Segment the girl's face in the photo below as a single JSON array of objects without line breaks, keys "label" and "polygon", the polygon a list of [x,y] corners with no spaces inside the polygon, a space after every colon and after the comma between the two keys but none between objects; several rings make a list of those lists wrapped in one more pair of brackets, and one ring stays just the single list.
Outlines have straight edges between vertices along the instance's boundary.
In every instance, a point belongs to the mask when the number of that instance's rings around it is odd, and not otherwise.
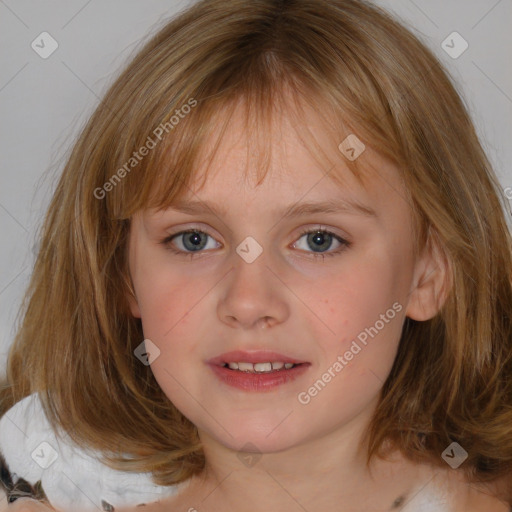
[{"label": "girl's face", "polygon": [[[337,166],[329,172],[343,172],[347,186],[336,186],[298,138],[288,119],[281,119],[281,130],[275,131],[271,171],[259,187],[243,176],[247,154],[240,116],[233,116],[204,189],[191,191],[183,203],[165,211],[142,211],[132,218],[129,248],[129,260],[136,298],[130,302],[133,315],[142,319],[144,334],[159,350],[146,346],[153,359],[151,369],[167,397],[204,433],[236,451],[250,442],[263,452],[283,450],[348,426],[371,412],[394,361],[405,315],[421,320],[426,308],[419,305],[417,282],[426,269],[424,260],[415,261],[412,250],[411,212],[397,170],[367,147],[358,158],[378,169],[364,190],[346,168],[343,153],[331,153]],[[249,372],[221,367],[223,363],[251,363],[262,363]],[[317,119],[311,114],[307,125],[322,134]],[[303,363],[289,370],[278,367],[287,362]],[[327,210],[323,202],[339,208]]]}]

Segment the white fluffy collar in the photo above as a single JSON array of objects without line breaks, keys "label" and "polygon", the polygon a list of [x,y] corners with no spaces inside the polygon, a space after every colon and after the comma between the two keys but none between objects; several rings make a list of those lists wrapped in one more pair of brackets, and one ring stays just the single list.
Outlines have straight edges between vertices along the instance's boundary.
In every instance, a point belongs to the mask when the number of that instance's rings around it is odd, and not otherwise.
[{"label": "white fluffy collar", "polygon": [[21,478],[33,486],[40,481],[43,491],[53,507],[64,510],[77,510],[78,507],[85,512],[111,511],[116,508],[154,502],[177,493],[177,486],[168,487],[155,485],[147,473],[134,473],[118,471],[110,468],[98,460],[99,452],[90,451],[85,452],[77,447],[67,435],[63,434],[64,441],[55,436],[46,417],[37,392],[17,403],[3,415],[0,421],[0,451],[3,456],[14,484]]}]

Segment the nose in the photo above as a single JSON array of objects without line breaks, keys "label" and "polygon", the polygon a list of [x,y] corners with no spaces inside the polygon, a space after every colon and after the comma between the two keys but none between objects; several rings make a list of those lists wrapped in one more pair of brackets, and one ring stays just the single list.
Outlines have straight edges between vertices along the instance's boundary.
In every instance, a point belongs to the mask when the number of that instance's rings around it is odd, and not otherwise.
[{"label": "nose", "polygon": [[263,254],[250,264],[235,254],[233,267],[224,281],[224,289],[218,303],[217,313],[220,320],[231,327],[247,330],[261,328],[268,328],[285,322],[289,315],[289,307],[287,289],[276,275],[275,270],[268,267]]}]

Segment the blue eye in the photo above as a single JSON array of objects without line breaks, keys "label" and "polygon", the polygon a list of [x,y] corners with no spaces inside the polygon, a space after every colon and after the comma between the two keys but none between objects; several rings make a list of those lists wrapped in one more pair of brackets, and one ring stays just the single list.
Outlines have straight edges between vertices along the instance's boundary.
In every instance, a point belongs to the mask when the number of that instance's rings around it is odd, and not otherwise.
[{"label": "blue eye", "polygon": [[[207,237],[212,238],[208,234],[197,229],[191,229],[171,235],[162,241],[162,243],[175,253],[193,256],[193,253],[202,251],[207,245]],[[181,246],[177,250],[172,243],[174,239],[178,240]]]},{"label": "blue eye", "polygon": [[[350,243],[342,238],[329,231],[321,229],[314,230],[304,230],[299,238],[299,240],[305,237],[309,248],[313,247],[313,256],[316,257],[333,256],[337,255],[345,249],[349,247]],[[334,251],[324,252],[324,249],[327,250],[332,246],[333,240],[338,243],[340,248]]]},{"label": "blue eye", "polygon": [[[306,240],[307,247],[313,251],[298,247],[298,241],[292,247],[298,248],[306,252],[311,252],[314,258],[328,256],[334,256],[339,254],[347,248],[351,246],[351,243],[331,232],[323,229],[315,229],[302,231],[299,241],[307,235]],[[203,252],[203,249],[211,249],[216,247],[208,247],[208,238],[215,240],[211,236],[201,230],[192,228],[188,230],[183,231],[170,235],[160,242],[167,248],[176,254],[192,258],[197,254]],[[334,241],[339,244],[336,250],[327,252],[331,247]]]}]

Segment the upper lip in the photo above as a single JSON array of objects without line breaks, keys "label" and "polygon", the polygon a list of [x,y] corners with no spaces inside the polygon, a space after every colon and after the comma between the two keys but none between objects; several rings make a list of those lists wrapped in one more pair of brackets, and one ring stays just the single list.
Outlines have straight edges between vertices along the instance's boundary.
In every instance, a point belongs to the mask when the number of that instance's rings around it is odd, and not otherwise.
[{"label": "upper lip", "polygon": [[266,350],[248,351],[237,350],[224,353],[207,361],[207,363],[220,366],[230,362],[244,362],[256,364],[257,363],[274,362],[278,362],[298,364],[305,363],[304,361],[275,352]]}]

